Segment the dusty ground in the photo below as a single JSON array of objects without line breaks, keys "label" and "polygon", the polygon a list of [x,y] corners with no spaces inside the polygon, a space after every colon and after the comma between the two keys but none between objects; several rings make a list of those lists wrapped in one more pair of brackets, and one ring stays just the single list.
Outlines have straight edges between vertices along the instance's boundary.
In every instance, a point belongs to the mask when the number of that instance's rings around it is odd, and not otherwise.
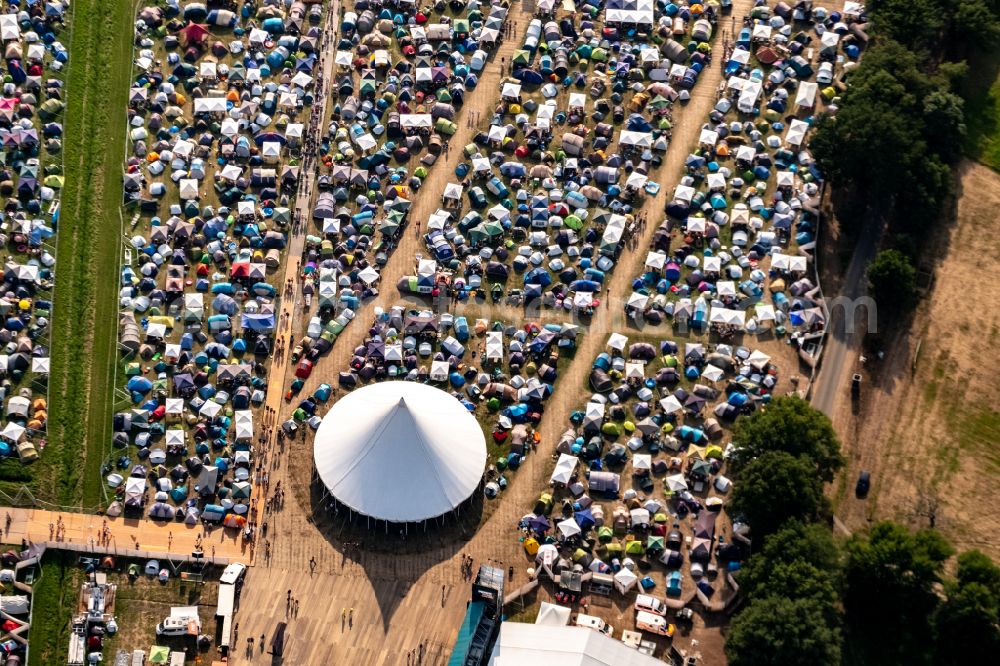
[{"label": "dusty ground", "polygon": [[[934,284],[915,315],[909,332],[884,345],[885,359],[868,361],[862,370],[867,377],[861,403],[855,409],[848,400],[842,400],[834,419],[844,443],[848,466],[834,490],[838,517],[851,529],[863,528],[869,520],[893,519],[917,526],[936,525],[959,549],[979,548],[1000,560],[1000,519],[983,501],[993,495],[1000,459],[996,446],[1000,438],[1000,406],[992,397],[1000,360],[996,346],[1000,332],[1000,311],[997,307],[993,281],[1000,270],[1000,222],[995,213],[1000,204],[1000,175],[978,164],[967,163],[961,167],[956,220],[941,227],[935,242]],[[866,501],[854,499],[854,483],[861,468],[872,472],[872,492]]]},{"label": "dusty ground", "polygon": [[138,649],[148,652],[151,645],[163,645],[177,651],[186,650],[187,654],[186,664],[209,663],[214,654],[210,651],[201,655],[201,662],[195,661],[199,654],[193,642],[188,637],[174,638],[157,638],[155,629],[156,625],[169,615],[171,606],[198,605],[203,633],[214,635],[216,628],[215,611],[219,585],[213,581],[200,584],[171,579],[165,586],[152,578],[144,576],[130,582],[128,576],[120,573],[109,573],[108,580],[119,585],[116,592],[115,613],[119,628],[118,633],[107,641],[104,650],[107,661],[111,661],[118,650],[132,651]]}]

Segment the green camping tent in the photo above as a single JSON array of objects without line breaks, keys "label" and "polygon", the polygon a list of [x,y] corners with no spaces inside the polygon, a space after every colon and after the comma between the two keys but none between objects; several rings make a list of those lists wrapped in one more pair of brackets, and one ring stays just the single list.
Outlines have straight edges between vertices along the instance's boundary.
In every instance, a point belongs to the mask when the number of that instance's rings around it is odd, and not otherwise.
[{"label": "green camping tent", "polygon": [[642,555],[645,553],[645,549],[641,541],[636,540],[632,540],[627,542],[625,548],[626,554],[631,555]]},{"label": "green camping tent", "polygon": [[168,662],[170,651],[168,647],[162,646],[154,645],[150,647],[149,658],[149,664],[167,664]]}]

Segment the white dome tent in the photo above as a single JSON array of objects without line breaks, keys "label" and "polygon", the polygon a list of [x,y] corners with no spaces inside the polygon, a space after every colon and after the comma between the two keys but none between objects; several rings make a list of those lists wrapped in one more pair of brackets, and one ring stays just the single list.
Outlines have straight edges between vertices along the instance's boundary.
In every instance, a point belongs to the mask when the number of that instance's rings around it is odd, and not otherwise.
[{"label": "white dome tent", "polygon": [[384,382],[363,387],[345,396],[330,409],[316,433],[314,451],[316,470],[329,495],[350,510],[367,518],[394,523],[422,522],[442,516],[460,507],[479,487],[485,470],[487,455],[485,437],[476,419],[450,394],[430,386],[407,382]]}]

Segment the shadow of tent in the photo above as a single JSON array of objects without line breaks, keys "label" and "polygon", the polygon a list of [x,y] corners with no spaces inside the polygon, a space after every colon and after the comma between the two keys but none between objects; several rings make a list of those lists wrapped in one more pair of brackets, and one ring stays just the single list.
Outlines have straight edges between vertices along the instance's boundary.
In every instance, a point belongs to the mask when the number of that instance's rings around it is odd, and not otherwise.
[{"label": "shadow of tent", "polygon": [[[474,535],[482,517],[484,499],[481,487],[452,515],[417,525],[388,524],[351,513],[342,506],[336,514],[330,511],[330,499],[322,483],[315,476],[310,486],[311,523],[344,561],[352,558],[364,570],[379,608],[384,631],[388,632],[392,618],[414,586],[431,569],[454,556]],[[430,592],[435,598],[421,599],[421,604],[433,609],[440,601],[436,589]]]}]

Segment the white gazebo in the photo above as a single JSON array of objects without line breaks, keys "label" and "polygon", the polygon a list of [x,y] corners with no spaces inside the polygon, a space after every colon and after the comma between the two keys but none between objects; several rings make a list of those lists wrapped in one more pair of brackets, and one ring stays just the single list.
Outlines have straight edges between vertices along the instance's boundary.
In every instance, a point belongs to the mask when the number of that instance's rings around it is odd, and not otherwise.
[{"label": "white gazebo", "polygon": [[351,510],[368,518],[395,523],[423,522],[453,512],[477,490],[485,471],[487,456],[485,437],[476,419],[451,395],[434,387],[410,382],[386,382],[367,386],[352,392],[336,403],[326,416],[316,433],[314,455],[317,473],[331,496]]}]

